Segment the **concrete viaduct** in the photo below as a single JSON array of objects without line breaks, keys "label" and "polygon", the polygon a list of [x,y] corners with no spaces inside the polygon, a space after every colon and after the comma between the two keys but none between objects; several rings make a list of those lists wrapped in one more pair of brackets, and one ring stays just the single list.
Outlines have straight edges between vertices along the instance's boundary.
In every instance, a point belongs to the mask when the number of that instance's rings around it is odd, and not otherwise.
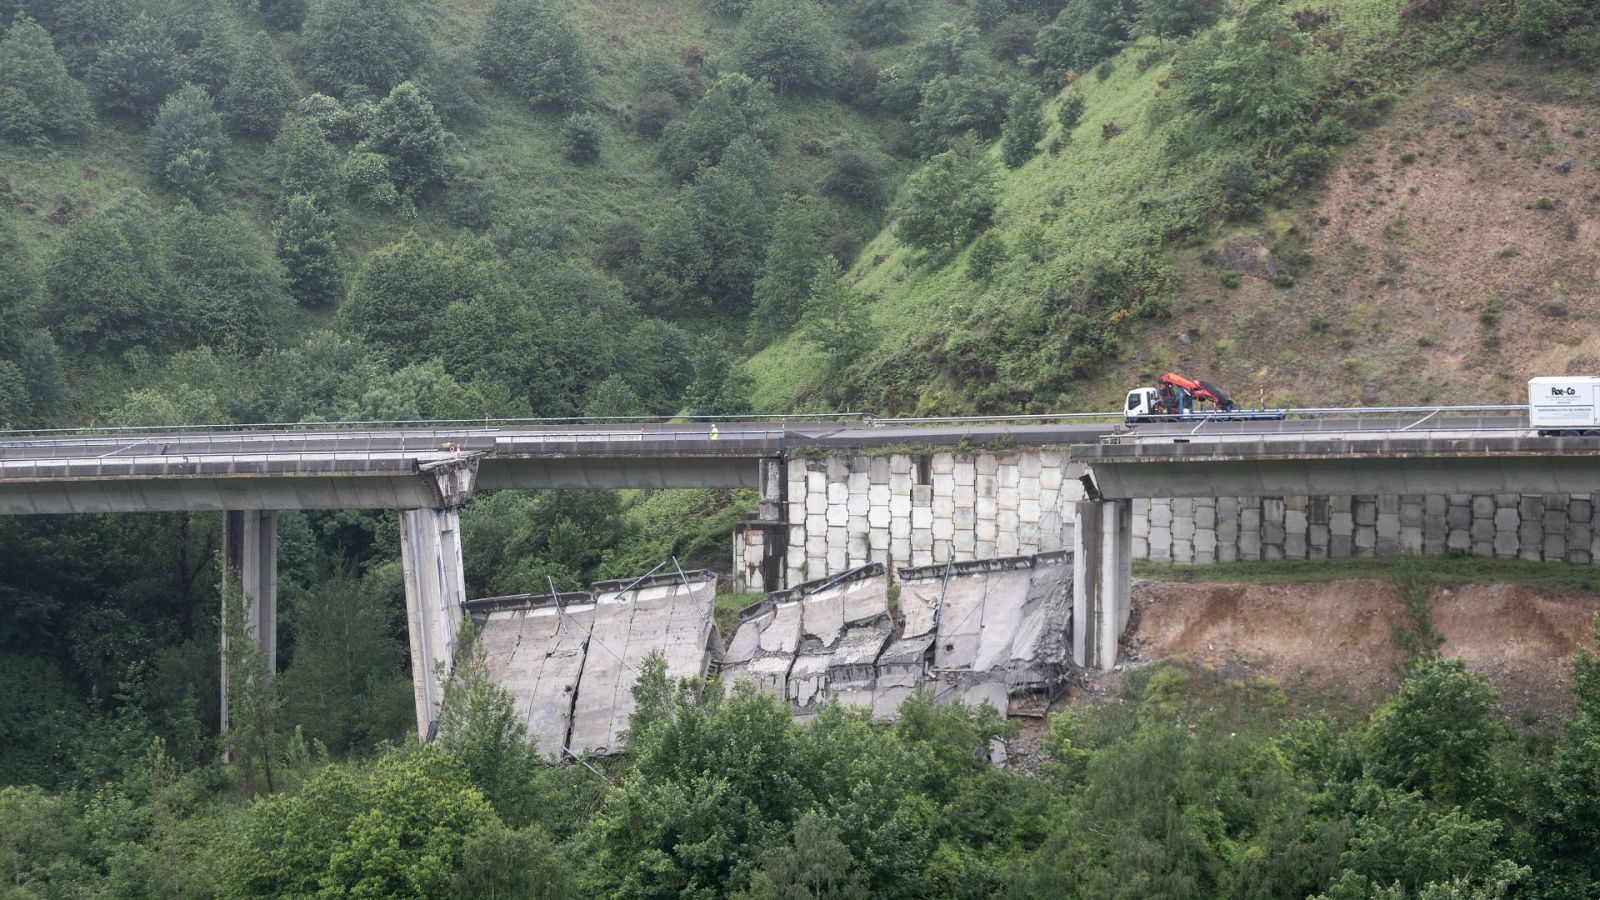
[{"label": "concrete viaduct", "polygon": [[1429,431],[1413,430],[1415,417],[1389,420],[1304,419],[1278,423],[1142,426],[1135,435],[1109,424],[785,422],[650,425],[282,430],[0,437],[0,515],[216,510],[225,512],[225,564],[251,600],[251,625],[272,657],[276,615],[276,511],[292,509],[387,509],[398,510],[419,735],[429,735],[441,696],[433,663],[449,664],[465,600],[458,510],[477,490],[605,488],[757,488],[761,511],[735,535],[735,574],[754,589],[775,590],[819,572],[877,559],[893,567],[1060,550],[1074,552],[1074,655],[1079,665],[1110,667],[1129,612],[1130,568],[1137,539],[1149,548],[1158,518],[1147,504],[1146,536],[1136,538],[1135,504],[1192,498],[1425,497],[1600,494],[1600,440],[1537,437],[1517,418],[1440,417]]}]

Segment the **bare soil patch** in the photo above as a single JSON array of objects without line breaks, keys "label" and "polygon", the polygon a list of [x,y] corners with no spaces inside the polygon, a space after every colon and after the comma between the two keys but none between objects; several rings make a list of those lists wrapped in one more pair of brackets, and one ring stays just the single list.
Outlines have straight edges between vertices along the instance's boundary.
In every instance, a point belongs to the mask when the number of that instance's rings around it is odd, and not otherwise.
[{"label": "bare soil patch", "polygon": [[[1130,663],[1177,658],[1206,668],[1234,670],[1276,680],[1284,686],[1293,708],[1331,708],[1362,712],[1389,695],[1398,682],[1391,621],[1401,610],[1393,584],[1382,581],[1340,581],[1315,584],[1285,584],[1140,582],[1134,588],[1135,618],[1123,645]],[[1464,660],[1472,670],[1484,673],[1501,693],[1506,712],[1522,724],[1551,723],[1571,713],[1572,702],[1567,662],[1575,651],[1595,645],[1591,622],[1600,611],[1600,593],[1491,584],[1431,589],[1428,602],[1434,627],[1444,638],[1443,655]]]}]

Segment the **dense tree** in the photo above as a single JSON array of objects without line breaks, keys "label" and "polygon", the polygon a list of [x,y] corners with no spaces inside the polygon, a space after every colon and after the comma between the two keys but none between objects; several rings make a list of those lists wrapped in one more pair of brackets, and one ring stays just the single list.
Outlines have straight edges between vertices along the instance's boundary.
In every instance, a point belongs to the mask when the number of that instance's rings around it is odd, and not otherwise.
[{"label": "dense tree", "polygon": [[[1539,772],[1540,781],[1531,813],[1541,863],[1533,877],[1537,896],[1586,896],[1600,891],[1600,860],[1590,851],[1600,840],[1600,749],[1600,654],[1584,649],[1574,655],[1570,664],[1577,714],[1566,722],[1549,765]],[[1592,630],[1600,637],[1600,617],[1591,622]]]},{"label": "dense tree", "polygon": [[225,4],[216,0],[165,0],[158,8],[162,26],[171,37],[186,66],[186,80],[202,86],[214,97],[220,98],[237,67],[240,51],[234,36],[235,17]]},{"label": "dense tree", "polygon": [[1069,70],[1085,71],[1114,54],[1131,39],[1129,25],[1138,13],[1134,0],[1068,0],[1054,20],[1039,31],[1035,41],[1035,54],[1041,64],[1052,76],[1052,83],[1058,83],[1059,77]]},{"label": "dense tree", "polygon": [[740,137],[748,136],[765,145],[770,145],[774,137],[774,103],[770,86],[738,73],[720,75],[693,108],[667,125],[659,155],[661,162],[677,180],[689,180],[701,167],[717,165],[727,148]]},{"label": "dense tree", "polygon": [[767,243],[771,212],[757,184],[730,169],[725,163],[702,171],[683,198],[691,226],[705,250],[709,263],[701,287],[705,299],[713,309],[741,314],[749,312],[752,291]]},{"label": "dense tree", "polygon": [[924,250],[955,250],[973,237],[991,218],[997,203],[997,191],[991,166],[985,156],[967,142],[959,142],[955,148],[935,156],[908,178],[902,187],[894,208],[896,236],[905,243]]},{"label": "dense tree", "polygon": [[759,870],[752,875],[749,889],[740,896],[746,900],[787,900],[798,896],[819,900],[866,900],[870,895],[849,848],[840,839],[839,829],[836,824],[816,813],[807,813],[796,822],[790,841],[769,850],[762,856]]},{"label": "dense tree", "polygon": [[50,34],[72,73],[79,77],[83,76],[104,44],[113,39],[133,17],[137,7],[132,0],[20,0],[11,0],[10,9],[0,4],[0,20],[10,21],[8,11],[34,19]]},{"label": "dense tree", "polygon": [[282,123],[283,116],[293,104],[296,94],[292,73],[280,57],[272,40],[264,33],[258,33],[241,55],[222,97],[225,118],[230,129],[241,134],[268,136],[275,134]]},{"label": "dense tree", "polygon": [[167,338],[164,326],[169,317],[160,314],[161,286],[148,256],[157,250],[147,245],[134,247],[117,222],[104,215],[81,219],[66,231],[50,261],[45,280],[50,301],[49,314],[52,329],[69,348],[80,350],[118,350]]},{"label": "dense tree", "polygon": [[170,33],[160,21],[142,14],[132,22],[100,51],[87,75],[88,85],[97,105],[104,111],[147,119],[153,118],[164,100],[190,78],[190,68]]},{"label": "dense tree", "polygon": [[1173,91],[1190,107],[1209,116],[1233,138],[1273,141],[1280,138],[1306,119],[1315,100],[1318,81],[1324,76],[1308,56],[1311,38],[1296,27],[1283,6],[1270,2],[1251,2],[1241,8],[1233,28],[1224,36],[1215,34],[1187,45],[1173,71]]},{"label": "dense tree", "polygon": [[1008,259],[1010,252],[1004,239],[994,229],[983,231],[972,243],[967,262],[967,274],[978,281],[987,281],[998,267]]},{"label": "dense tree", "polygon": [[302,194],[291,197],[285,205],[284,212],[273,224],[273,234],[276,241],[278,257],[284,266],[289,292],[299,304],[312,308],[333,307],[342,296],[344,273],[333,218],[320,208],[315,198]]},{"label": "dense tree", "polygon": [[1015,92],[1008,103],[1005,124],[1002,137],[1002,158],[1008,168],[1017,168],[1034,156],[1039,142],[1045,135],[1045,124],[1041,111],[1043,96],[1030,85]]},{"label": "dense tree", "polygon": [[535,824],[514,830],[497,821],[493,821],[472,832],[463,846],[461,867],[455,875],[450,896],[456,900],[477,900],[488,897],[524,897],[545,900],[575,900],[579,897],[572,865],[561,848],[556,845],[542,826]]},{"label": "dense tree", "polygon": [[1220,0],[1135,0],[1136,9],[1132,31],[1135,36],[1148,36],[1162,40],[1187,36],[1214,24],[1221,15],[1222,7]]},{"label": "dense tree", "polygon": [[230,143],[223,130],[222,120],[209,96],[197,85],[185,85],[164,102],[150,131],[146,146],[147,166],[152,177],[197,203],[207,203],[218,191],[220,177],[226,166]]},{"label": "dense tree", "polygon": [[584,417],[599,419],[605,418],[645,416],[649,411],[632,387],[619,375],[612,374],[597,384],[586,395],[583,411]]},{"label": "dense tree", "polygon": [[591,69],[579,33],[548,0],[494,0],[487,14],[483,35],[478,50],[479,66],[487,77],[506,86],[532,106],[547,109],[574,109],[587,98],[592,89]]},{"label": "dense tree", "polygon": [[16,347],[15,358],[22,375],[28,398],[30,413],[36,415],[49,410],[67,394],[58,346],[48,331],[38,329],[18,335],[14,341]]},{"label": "dense tree", "polygon": [[865,46],[872,47],[898,42],[907,36],[912,9],[910,0],[853,0],[846,13],[850,35]]},{"label": "dense tree", "polygon": [[595,162],[600,156],[602,141],[602,123],[598,116],[585,112],[578,112],[568,117],[563,124],[562,131],[563,154],[567,160],[576,164],[585,165]]},{"label": "dense tree", "polygon": [[40,144],[51,138],[77,138],[85,132],[92,116],[84,87],[69,74],[48,33],[32,20],[22,19],[11,25],[0,40],[0,138],[23,144]]},{"label": "dense tree", "polygon": [[1085,103],[1083,95],[1074,89],[1061,103],[1057,111],[1057,120],[1068,137],[1071,131],[1076,128],[1082,117]]},{"label": "dense tree", "polygon": [[811,283],[799,332],[804,340],[822,350],[830,359],[835,369],[847,366],[871,347],[872,335],[863,299],[848,282],[839,263],[830,257],[825,259]]},{"label": "dense tree", "polygon": [[501,289],[503,273],[474,242],[463,242],[453,246],[430,242],[410,234],[404,240],[370,254],[354,279],[349,298],[339,311],[352,332],[366,340],[407,355],[427,342],[433,320],[454,301],[478,299]]},{"label": "dense tree", "polygon": [[446,54],[427,70],[422,81],[426,93],[444,125],[449,126],[472,124],[481,119],[486,82],[477,71],[476,60],[468,53],[463,51]]},{"label": "dense tree", "polygon": [[420,193],[438,184],[445,175],[446,133],[432,105],[414,83],[406,82],[395,87],[379,106],[368,138],[362,147],[389,159],[387,170],[398,189],[408,194]]},{"label": "dense tree", "polygon": [[827,254],[830,225],[825,205],[818,198],[789,195],[782,199],[774,216],[771,234],[760,273],[753,290],[754,309],[749,328],[751,344],[761,347],[777,339],[796,324],[804,311],[809,288]]},{"label": "dense tree", "polygon": [[885,198],[884,180],[887,160],[867,147],[855,141],[848,141],[836,146],[830,154],[828,170],[823,179],[823,190],[844,201],[873,208],[881,206]]},{"label": "dense tree", "polygon": [[937,74],[923,86],[914,124],[924,148],[929,151],[941,149],[960,136],[974,131],[980,138],[991,138],[998,134],[1004,121],[1007,104],[1012,93],[1012,84],[992,64],[985,61],[981,64],[964,66],[960,73],[953,75]]},{"label": "dense tree", "polygon": [[200,344],[235,352],[256,353],[271,343],[288,301],[283,270],[261,232],[250,224],[230,215],[206,215],[187,205],[176,211],[165,232],[169,268],[179,306],[191,323],[189,334]]},{"label": "dense tree", "polygon": [[306,18],[310,5],[309,0],[259,0],[259,7],[263,20],[272,27],[280,30],[291,31],[298,30]]},{"label": "dense tree", "polygon": [[845,64],[838,40],[827,20],[825,11],[812,0],[755,0],[743,18],[735,48],[741,69],[752,77],[768,80],[779,93],[808,93],[827,89],[837,80]]},{"label": "dense tree", "polygon": [[317,89],[341,96],[359,87],[375,95],[386,95],[398,85],[416,76],[424,68],[429,56],[429,42],[401,0],[314,0],[303,26],[306,72]]},{"label": "dense tree", "polygon": [[272,146],[272,157],[277,167],[280,197],[308,196],[314,198],[320,206],[327,209],[341,193],[339,152],[327,138],[323,127],[314,120],[298,116],[287,119]]},{"label": "dense tree", "polygon": [[746,370],[713,342],[708,340],[702,343],[693,356],[693,377],[684,394],[684,414],[702,416],[720,416],[747,415],[753,411],[752,396],[754,381]]}]

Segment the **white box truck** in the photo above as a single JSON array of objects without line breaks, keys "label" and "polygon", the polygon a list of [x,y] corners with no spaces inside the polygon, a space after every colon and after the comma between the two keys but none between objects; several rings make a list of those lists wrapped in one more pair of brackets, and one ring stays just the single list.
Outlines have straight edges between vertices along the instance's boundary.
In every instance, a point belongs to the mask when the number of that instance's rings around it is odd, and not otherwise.
[{"label": "white box truck", "polygon": [[1542,436],[1569,434],[1600,434],[1600,409],[1597,405],[1597,397],[1600,393],[1600,377],[1569,376],[1565,377],[1538,377],[1531,379],[1528,386],[1530,426]]}]

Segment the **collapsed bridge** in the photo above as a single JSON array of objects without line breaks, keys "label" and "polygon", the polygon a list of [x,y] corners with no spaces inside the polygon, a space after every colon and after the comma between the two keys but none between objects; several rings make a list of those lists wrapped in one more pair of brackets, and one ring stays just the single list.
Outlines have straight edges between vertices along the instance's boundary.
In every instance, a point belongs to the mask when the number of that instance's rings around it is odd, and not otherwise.
[{"label": "collapsed bridge", "polygon": [[895,719],[900,704],[915,691],[928,691],[935,701],[988,702],[1004,715],[1042,715],[1064,688],[1071,671],[1072,564],[1068,554],[1054,553],[900,570],[898,603],[891,605],[888,572],[877,562],[769,595],[740,614],[743,621],[725,655],[713,615],[716,576],[706,571],[597,583],[587,592],[488,598],[469,602],[491,679],[510,693],[529,737],[548,754],[563,757],[617,753],[635,706],[631,691],[650,652],[662,652],[669,677],[706,677],[720,671],[726,681],[748,681],[786,704],[797,718],[807,718],[829,700],[866,708],[879,720]]}]

